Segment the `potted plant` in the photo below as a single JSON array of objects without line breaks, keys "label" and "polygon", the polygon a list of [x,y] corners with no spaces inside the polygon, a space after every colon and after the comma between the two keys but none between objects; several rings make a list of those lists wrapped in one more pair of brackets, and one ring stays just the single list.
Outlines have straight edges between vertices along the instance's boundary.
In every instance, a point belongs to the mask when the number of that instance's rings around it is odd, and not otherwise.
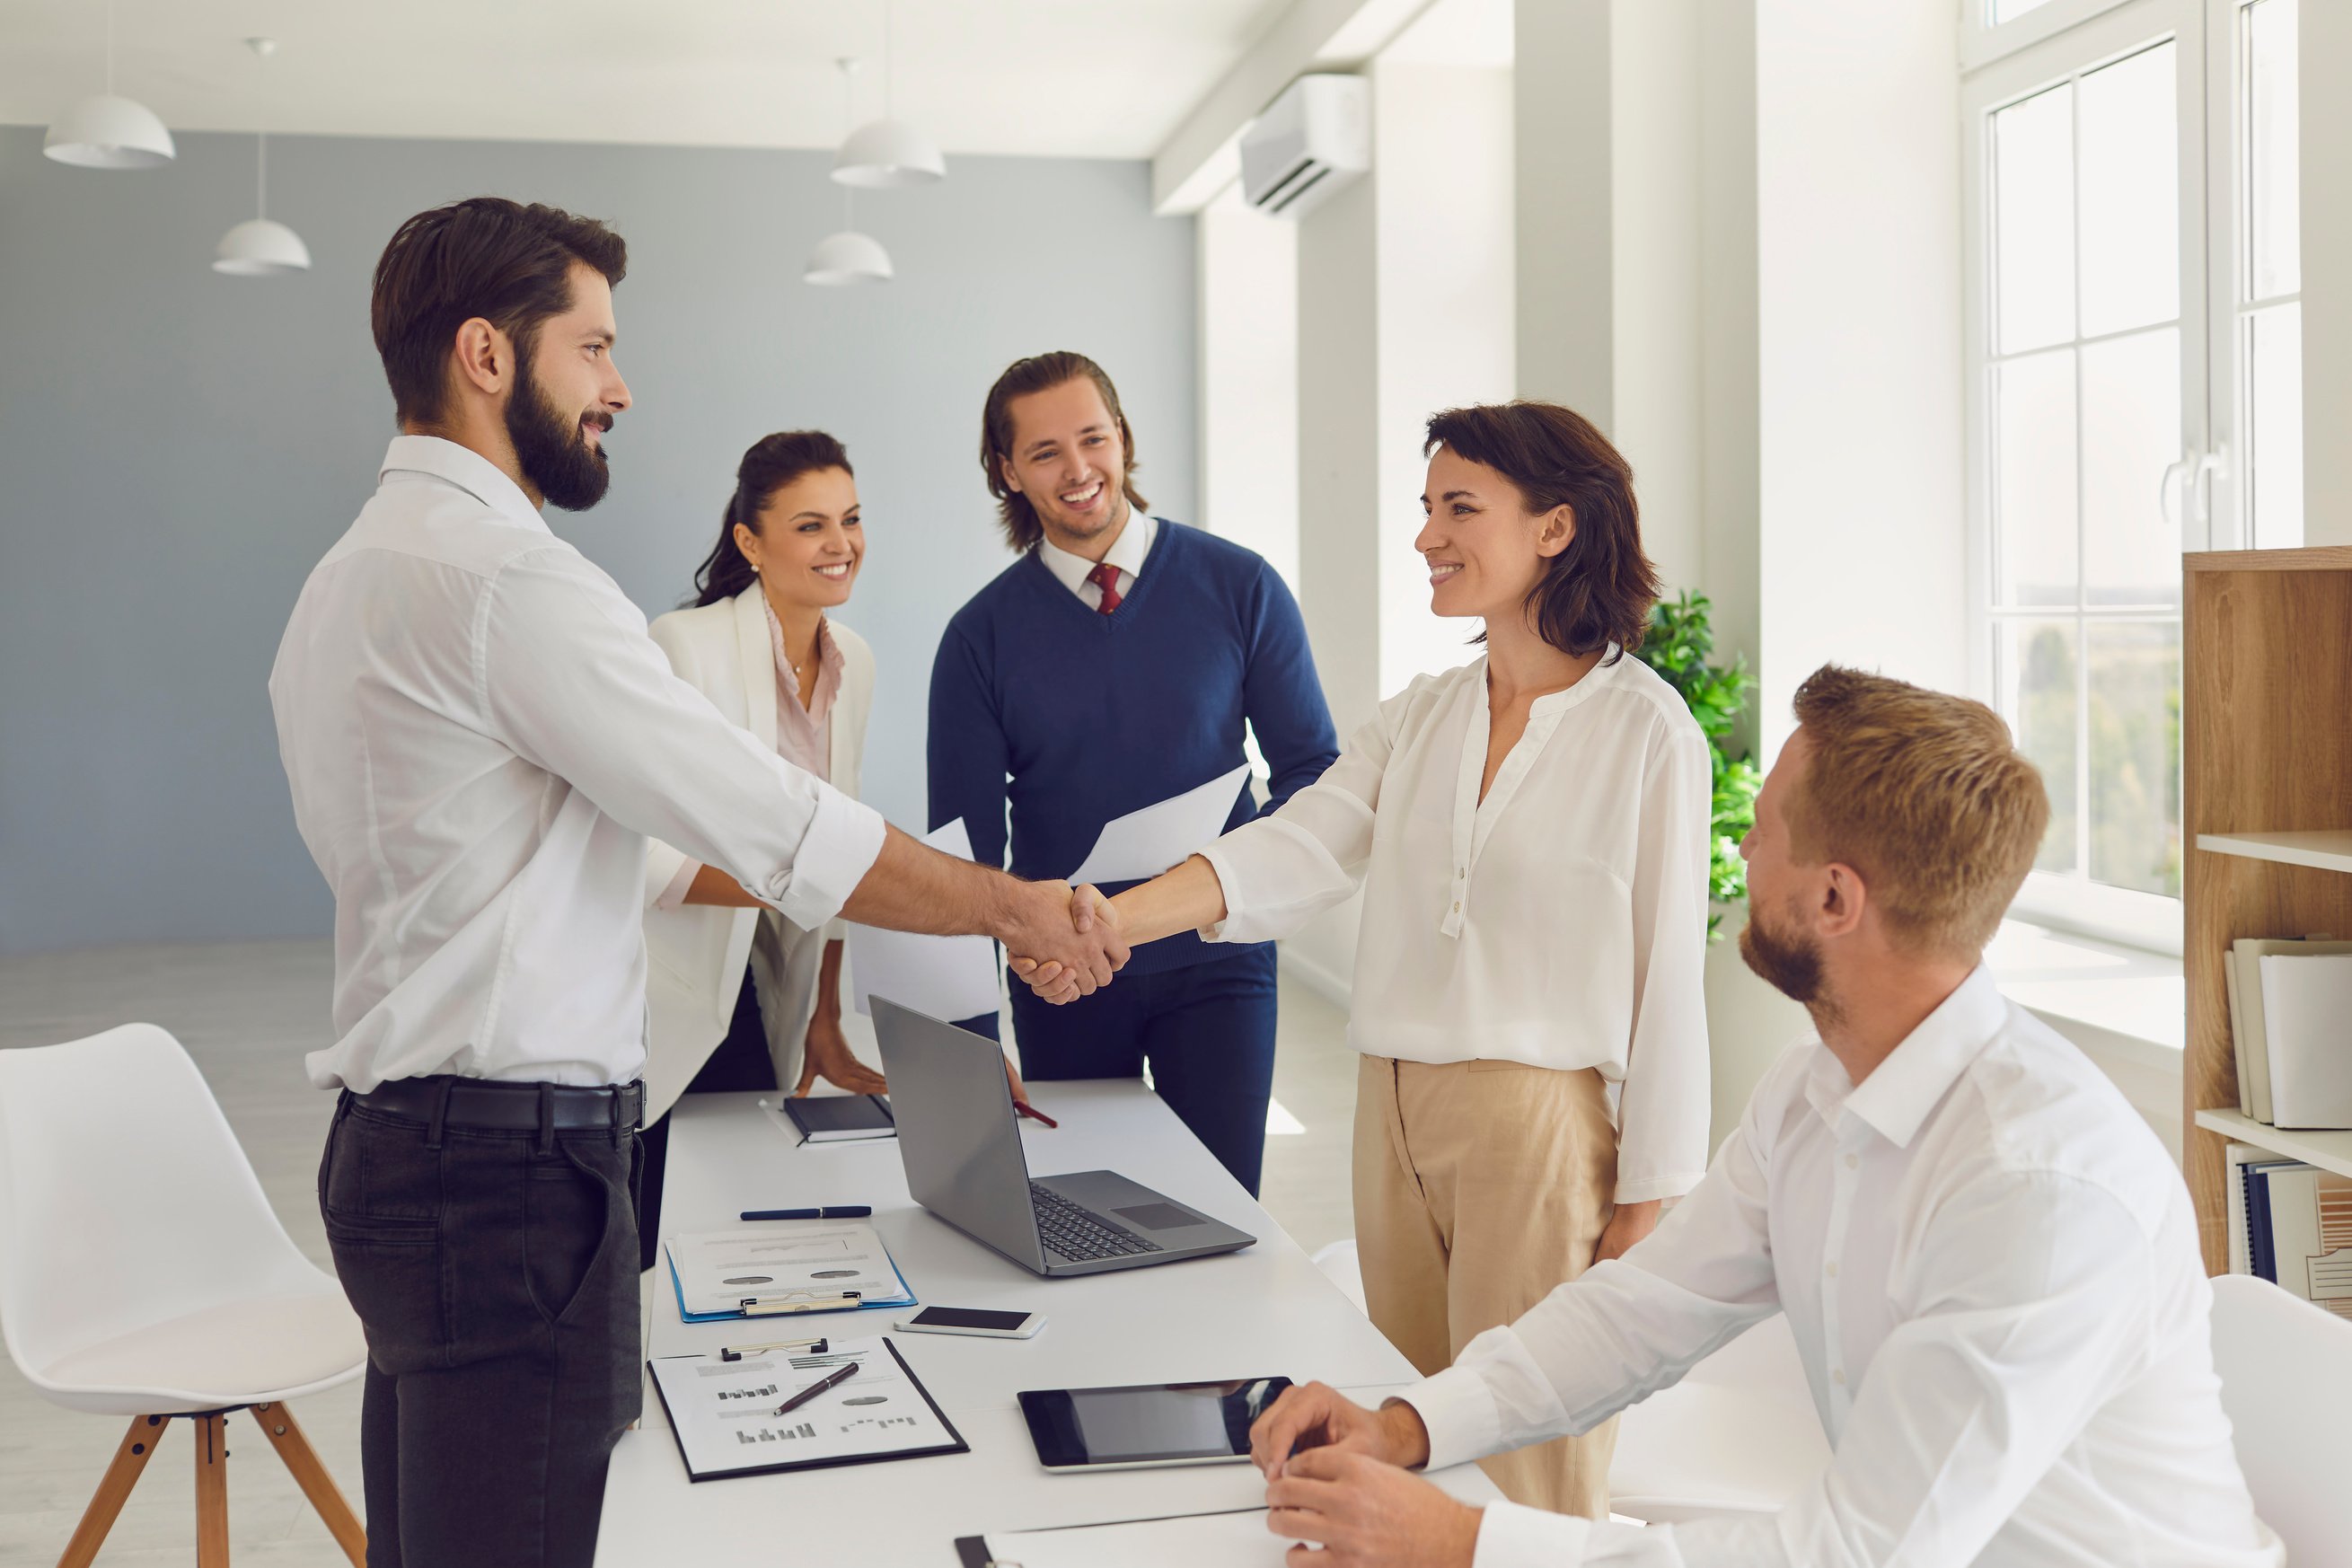
[{"label": "potted plant", "polygon": [[1713,768],[1709,941],[1718,938],[1723,908],[1742,899],[1746,892],[1745,865],[1738,854],[1738,843],[1754,823],[1754,805],[1762,776],[1744,747],[1735,752],[1733,735],[1757,682],[1738,655],[1727,665],[1712,662],[1711,603],[1706,595],[1688,590],[1656,605],[1636,656],[1677,690],[1708,741]]}]

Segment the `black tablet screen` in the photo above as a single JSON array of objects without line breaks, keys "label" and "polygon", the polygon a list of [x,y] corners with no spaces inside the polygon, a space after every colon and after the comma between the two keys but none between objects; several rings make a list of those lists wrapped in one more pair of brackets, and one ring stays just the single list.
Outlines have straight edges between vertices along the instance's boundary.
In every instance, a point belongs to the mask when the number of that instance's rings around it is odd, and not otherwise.
[{"label": "black tablet screen", "polygon": [[1096,1465],[1142,1464],[1247,1457],[1249,1428],[1291,1383],[1287,1378],[1270,1377],[1205,1384],[1021,1392],[1020,1403],[1043,1464],[1056,1468]]}]

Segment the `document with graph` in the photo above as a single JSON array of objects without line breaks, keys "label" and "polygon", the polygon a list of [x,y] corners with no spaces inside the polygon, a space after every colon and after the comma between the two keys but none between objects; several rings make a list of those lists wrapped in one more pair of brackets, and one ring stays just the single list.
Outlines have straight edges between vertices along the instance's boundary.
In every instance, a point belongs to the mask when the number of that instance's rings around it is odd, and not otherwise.
[{"label": "document with graph", "polygon": [[[734,1363],[702,1355],[658,1358],[648,1363],[689,1476],[695,1482],[738,1476],[965,1452],[969,1449],[887,1337],[832,1338],[825,1353],[748,1355]],[[858,1369],[850,1377],[782,1415],[780,1406],[853,1363]]]}]

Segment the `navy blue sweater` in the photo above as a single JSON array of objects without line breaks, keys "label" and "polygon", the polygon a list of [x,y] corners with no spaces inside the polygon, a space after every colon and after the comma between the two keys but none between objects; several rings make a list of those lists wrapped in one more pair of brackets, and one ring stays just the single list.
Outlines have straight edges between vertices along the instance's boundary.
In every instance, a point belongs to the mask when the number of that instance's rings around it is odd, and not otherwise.
[{"label": "navy blue sweater", "polygon": [[[1032,551],[990,583],[951,618],[934,661],[927,743],[929,815],[934,828],[961,816],[982,864],[1003,865],[1009,798],[1012,871],[1026,879],[1065,879],[1082,863],[1107,821],[1209,782],[1242,764],[1246,721],[1270,772],[1270,811],[1320,775],[1337,757],[1336,739],[1295,598],[1264,558],[1236,544],[1163,520],[1131,591],[1110,616],[1098,613],[1064,585]],[[1219,953],[1187,931],[1135,951],[1129,967],[1139,972],[1174,969]],[[1250,795],[1240,793],[1227,829],[1256,814]]]}]

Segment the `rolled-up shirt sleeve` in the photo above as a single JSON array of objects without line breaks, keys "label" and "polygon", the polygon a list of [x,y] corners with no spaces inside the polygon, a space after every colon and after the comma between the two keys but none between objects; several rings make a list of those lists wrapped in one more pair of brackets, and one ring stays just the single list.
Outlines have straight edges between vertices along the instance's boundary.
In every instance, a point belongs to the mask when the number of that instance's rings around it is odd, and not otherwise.
[{"label": "rolled-up shirt sleeve", "polygon": [[886,831],[879,815],[782,759],[720,714],[703,694],[674,674],[635,608],[604,574],[570,552],[551,548],[524,554],[503,566],[483,603],[475,639],[477,698],[487,722],[515,752],[579,789],[615,821],[701,863],[719,867],[793,923],[815,930],[834,918],[879,856]]},{"label": "rolled-up shirt sleeve", "polygon": [[1223,920],[1201,930],[1202,938],[1211,942],[1257,942],[1286,936],[1321,911],[1343,901],[1360,886],[1370,856],[1379,796],[1405,699],[1397,697],[1358,731],[1338,758],[1315,782],[1295,791],[1278,810],[1235,828],[1201,851],[1218,875],[1226,911]]},{"label": "rolled-up shirt sleeve", "polygon": [[1712,764],[1706,741],[1694,728],[1664,731],[1653,744],[1643,777],[1631,894],[1634,1005],[1619,1111],[1620,1137],[1615,1202],[1626,1204],[1679,1196],[1694,1188],[1706,1170],[1712,1089],[1703,972],[1706,946],[1713,788]]}]

